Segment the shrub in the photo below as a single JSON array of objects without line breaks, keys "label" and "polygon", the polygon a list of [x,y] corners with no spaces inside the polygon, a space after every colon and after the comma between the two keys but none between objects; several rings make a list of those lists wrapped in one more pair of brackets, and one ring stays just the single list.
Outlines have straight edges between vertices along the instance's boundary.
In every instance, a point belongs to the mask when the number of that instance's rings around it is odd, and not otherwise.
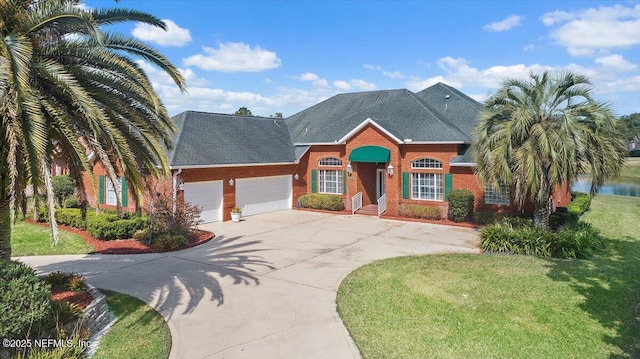
[{"label": "shrub", "polygon": [[474,199],[474,195],[469,191],[465,189],[457,189],[451,191],[448,196],[449,208],[449,219],[457,222],[470,221],[473,215]]},{"label": "shrub", "polygon": [[404,217],[424,219],[435,220],[440,220],[443,218],[441,209],[438,207],[422,205],[412,204],[401,204],[398,209],[399,215]]},{"label": "shrub", "polygon": [[473,214],[473,222],[479,225],[486,225],[492,223],[496,220],[497,216],[497,214],[493,211],[478,211]]},{"label": "shrub", "polygon": [[69,175],[59,175],[53,177],[52,182],[52,186],[55,198],[58,203],[59,207],[62,207],[65,202],[66,198],[74,194],[75,190],[75,185],[72,179]]},{"label": "shrub", "polygon": [[311,194],[306,194],[299,197],[298,201],[299,207],[316,209],[336,211],[340,211],[344,210],[344,203],[342,197],[337,195],[323,194],[313,193]]},{"label": "shrub", "polygon": [[51,310],[50,291],[49,286],[40,280],[32,269],[18,262],[0,259],[0,338],[15,339],[26,338],[31,327],[46,317]]},{"label": "shrub", "polygon": [[157,249],[161,251],[167,251],[174,250],[181,247],[184,247],[189,244],[187,239],[184,235],[165,232],[157,235],[154,241],[152,246]]},{"label": "shrub", "polygon": [[579,219],[579,215],[575,212],[569,212],[567,207],[557,207],[555,212],[551,213],[549,219],[549,224],[552,229],[557,231],[560,227],[577,223]]},{"label": "shrub", "polygon": [[106,240],[122,239],[131,238],[136,231],[145,227],[147,222],[145,219],[141,218],[113,220],[110,221],[108,216],[98,216],[87,220],[87,224],[86,229],[89,234],[97,239]]},{"label": "shrub", "polygon": [[591,200],[591,196],[588,194],[580,192],[572,192],[572,200],[567,207],[567,210],[572,213],[574,213],[580,216],[584,213],[590,208]]},{"label": "shrub", "polygon": [[57,271],[58,272],[53,272],[46,276],[43,281],[51,286],[51,291],[68,291],[81,292],[86,291],[86,285],[84,277],[76,273],[68,273]]},{"label": "shrub", "polygon": [[633,150],[629,152],[629,157],[640,157],[640,150]]},{"label": "shrub", "polygon": [[149,228],[145,228],[135,231],[132,237],[134,240],[141,241],[147,241],[149,238],[149,232],[150,232]]},{"label": "shrub", "polygon": [[80,203],[79,205],[77,196],[73,195],[72,195],[65,199],[64,203],[64,207],[67,208],[80,208]]},{"label": "shrub", "polygon": [[491,252],[531,255],[546,257],[569,258],[583,258],[591,256],[598,250],[603,247],[602,240],[597,229],[586,223],[577,223],[564,227],[558,232],[543,228],[534,228],[529,220],[522,220],[505,219],[481,229],[480,247],[485,250]]}]

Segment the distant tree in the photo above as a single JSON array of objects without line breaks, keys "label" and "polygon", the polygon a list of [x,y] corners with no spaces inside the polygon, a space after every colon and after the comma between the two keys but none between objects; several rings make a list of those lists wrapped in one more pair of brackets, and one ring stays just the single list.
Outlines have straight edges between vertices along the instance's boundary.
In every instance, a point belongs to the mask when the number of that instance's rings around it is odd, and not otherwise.
[{"label": "distant tree", "polygon": [[281,112],[276,112],[275,114],[271,115],[270,116],[270,117],[277,118],[283,118],[283,113]]},{"label": "distant tree", "polygon": [[569,72],[564,72],[555,77],[546,71],[541,74],[531,73],[529,80],[507,79],[495,94],[485,101],[478,126],[474,132],[473,146],[477,163],[476,172],[483,183],[499,188],[502,184],[514,184],[515,200],[521,208],[527,199],[535,203],[534,222],[537,227],[549,227],[549,203],[554,187],[558,185],[573,185],[579,173],[591,173],[591,195],[607,180],[619,174],[623,166],[626,153],[624,142],[616,127],[616,118],[606,105],[593,99],[591,83],[587,77]]},{"label": "distant tree", "polygon": [[629,115],[621,116],[618,122],[618,127],[620,132],[624,134],[625,138],[629,142],[640,142],[640,113],[634,113]]},{"label": "distant tree", "polygon": [[252,116],[252,112],[246,107],[240,107],[234,114],[234,115],[243,116]]}]

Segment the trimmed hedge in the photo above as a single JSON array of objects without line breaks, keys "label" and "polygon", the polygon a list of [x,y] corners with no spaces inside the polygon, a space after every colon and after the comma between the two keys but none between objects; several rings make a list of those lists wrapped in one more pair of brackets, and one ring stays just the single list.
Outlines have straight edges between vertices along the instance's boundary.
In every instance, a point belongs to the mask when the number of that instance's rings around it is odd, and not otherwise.
[{"label": "trimmed hedge", "polygon": [[465,189],[455,189],[450,192],[448,197],[449,207],[449,219],[450,219],[456,222],[462,222],[471,220],[473,216],[474,199],[474,195],[469,191]]},{"label": "trimmed hedge", "polygon": [[40,322],[46,319],[51,310],[50,287],[39,279],[33,270],[22,263],[0,259],[0,338],[13,339],[24,339],[31,329],[37,327]]},{"label": "trimmed hedge", "polygon": [[58,223],[86,230],[92,236],[98,239],[103,240],[125,239],[132,238],[134,233],[139,230],[146,228],[148,224],[147,218],[126,213],[122,220],[115,213],[107,213],[95,214],[95,212],[87,212],[86,219],[82,219],[80,209],[70,208],[65,209],[56,210],[56,219]]},{"label": "trimmed hedge", "polygon": [[572,192],[572,200],[567,207],[567,210],[572,213],[574,213],[580,216],[587,211],[590,207],[591,202],[592,198],[590,194],[579,192]]},{"label": "trimmed hedge", "polygon": [[426,219],[433,220],[439,220],[443,219],[442,210],[438,207],[414,204],[401,204],[398,208],[398,212],[400,216],[412,218]]},{"label": "trimmed hedge", "polygon": [[629,157],[640,157],[640,150],[633,150],[629,152]]},{"label": "trimmed hedge", "polygon": [[337,211],[341,211],[345,209],[343,200],[341,196],[336,195],[324,194],[320,194],[315,193],[311,194],[306,194],[299,197],[298,202],[299,207],[326,210]]},{"label": "trimmed hedge", "polygon": [[603,242],[598,230],[594,227],[587,223],[581,222],[568,225],[555,232],[551,230],[542,228],[534,228],[531,220],[516,220],[506,218],[496,223],[482,228],[480,239],[480,247],[489,252],[531,255],[545,257],[568,258],[585,258],[591,256],[604,247]]}]

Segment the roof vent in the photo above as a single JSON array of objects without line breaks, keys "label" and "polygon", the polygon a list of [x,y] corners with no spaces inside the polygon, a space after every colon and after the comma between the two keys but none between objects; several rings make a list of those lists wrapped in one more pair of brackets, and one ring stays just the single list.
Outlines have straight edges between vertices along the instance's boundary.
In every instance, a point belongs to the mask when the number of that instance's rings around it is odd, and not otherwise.
[{"label": "roof vent", "polygon": [[445,94],[445,99],[450,99],[451,96],[447,94],[446,96]]}]

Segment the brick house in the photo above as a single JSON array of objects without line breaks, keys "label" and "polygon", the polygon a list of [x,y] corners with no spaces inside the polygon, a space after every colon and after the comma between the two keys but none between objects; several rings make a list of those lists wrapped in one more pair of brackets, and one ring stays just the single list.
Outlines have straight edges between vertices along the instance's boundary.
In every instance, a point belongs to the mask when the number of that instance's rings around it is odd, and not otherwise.
[{"label": "brick house", "polygon": [[[308,193],[328,193],[342,196],[347,210],[354,211],[360,206],[377,206],[382,215],[397,216],[400,204],[417,204],[441,207],[446,214],[448,193],[453,189],[464,188],[474,193],[476,210],[511,212],[517,211],[507,185],[501,190],[481,186],[473,173],[474,165],[472,156],[468,151],[472,132],[481,104],[452,87],[439,83],[417,93],[406,90],[389,90],[342,94],[337,95],[285,119],[238,116],[188,111],[173,117],[178,129],[174,142],[175,148],[168,154],[172,172],[173,196],[203,207],[201,218],[204,222],[229,220],[231,207],[242,207],[243,216],[295,207],[299,196]],[[553,205],[565,206],[571,198],[566,188],[554,192]]]}]

